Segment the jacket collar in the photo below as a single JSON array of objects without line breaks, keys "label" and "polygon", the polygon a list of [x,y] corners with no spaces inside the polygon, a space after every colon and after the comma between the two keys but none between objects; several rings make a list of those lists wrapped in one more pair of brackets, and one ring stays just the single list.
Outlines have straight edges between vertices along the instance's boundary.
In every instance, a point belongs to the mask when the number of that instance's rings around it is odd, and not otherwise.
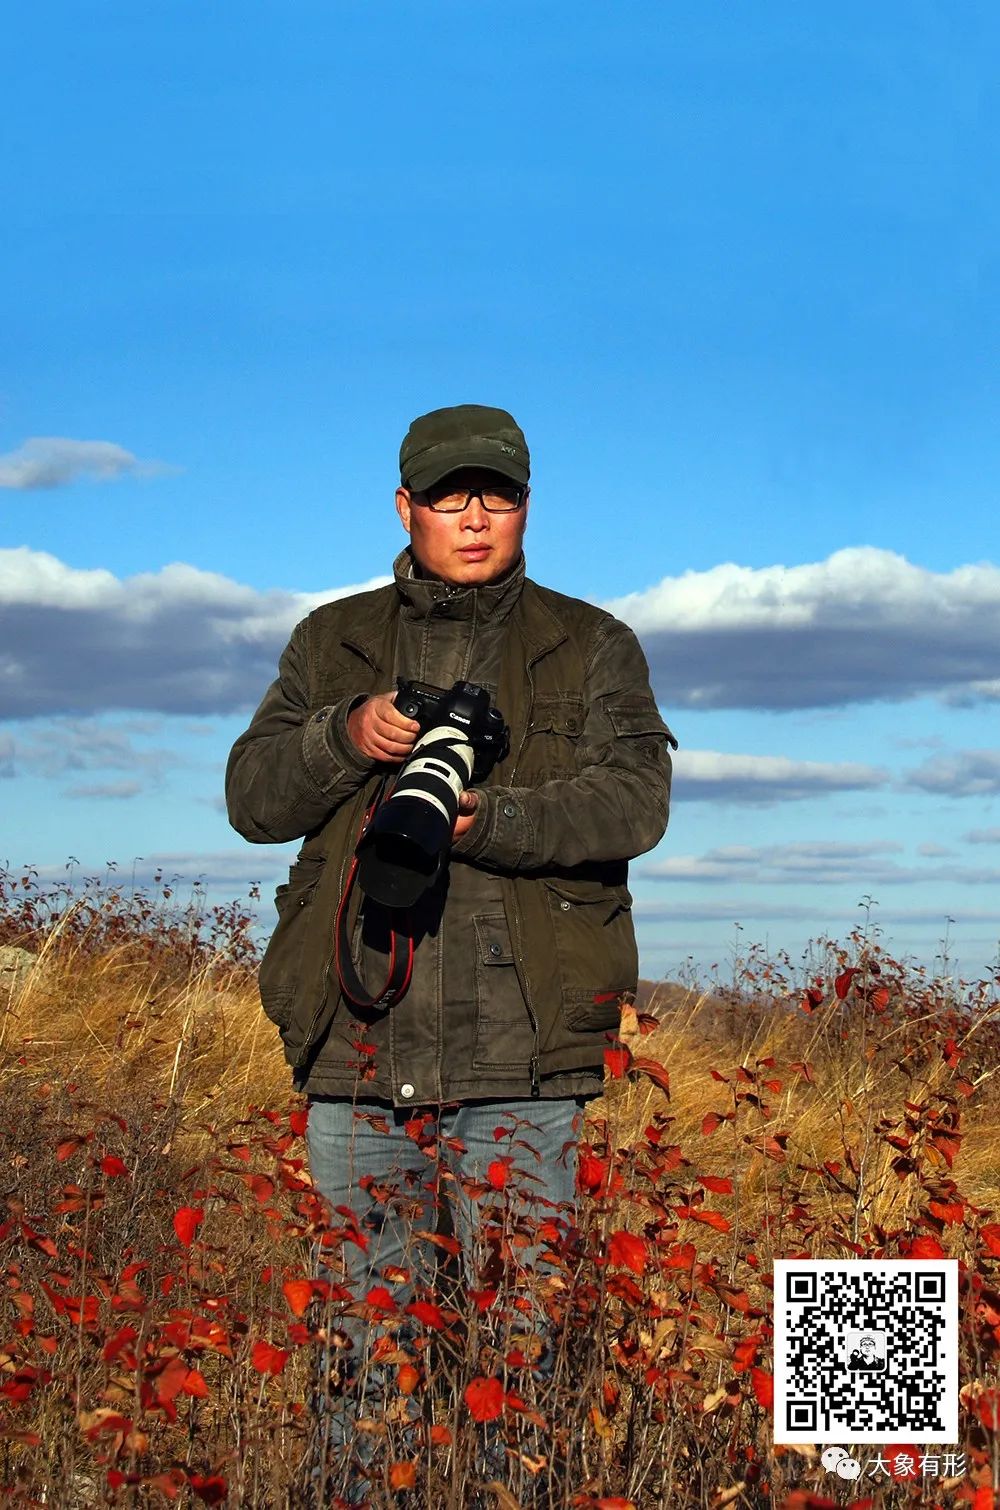
[{"label": "jacket collar", "polygon": [[[383,672],[393,664],[396,632],[402,601],[396,569],[403,558],[409,559],[407,547],[394,562],[394,582],[365,596],[369,600],[350,628],[342,637],[343,642],[363,656],[376,671]],[[526,665],[530,665],[566,639],[567,632],[561,620],[545,602],[537,584],[524,574],[524,557],[522,552],[518,565],[503,582],[509,582],[516,571],[521,579],[521,589],[510,612],[511,623],[522,639]]]}]

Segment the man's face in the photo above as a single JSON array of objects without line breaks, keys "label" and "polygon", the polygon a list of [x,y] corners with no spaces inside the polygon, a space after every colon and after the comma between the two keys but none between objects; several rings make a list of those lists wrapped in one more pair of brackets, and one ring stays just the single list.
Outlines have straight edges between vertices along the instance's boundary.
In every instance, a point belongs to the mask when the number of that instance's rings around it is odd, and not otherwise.
[{"label": "man's face", "polygon": [[[454,585],[477,586],[493,582],[502,576],[519,557],[526,525],[529,489],[525,488],[525,500],[521,508],[509,513],[486,512],[479,498],[475,498],[463,512],[441,514],[412,501],[425,497],[402,486],[396,492],[396,507],[403,526],[410,536],[411,549],[422,570]],[[458,490],[464,487],[494,484],[510,486],[510,480],[485,468],[456,469],[440,482]]]}]

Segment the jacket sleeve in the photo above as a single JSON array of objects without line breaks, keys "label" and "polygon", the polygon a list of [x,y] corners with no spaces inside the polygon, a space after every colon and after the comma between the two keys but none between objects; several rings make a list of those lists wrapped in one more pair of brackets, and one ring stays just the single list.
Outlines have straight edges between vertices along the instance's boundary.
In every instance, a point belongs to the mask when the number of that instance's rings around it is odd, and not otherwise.
[{"label": "jacket sleeve", "polygon": [[549,780],[534,788],[478,787],[480,799],[474,824],[452,847],[452,853],[488,868],[523,871],[554,866],[571,867],[585,862],[630,859],[654,847],[667,827],[672,766],[669,746],[678,744],[657,710],[645,656],[631,628],[611,617],[600,628],[588,661],[585,685],[586,719],[580,742],[580,771],[573,777]]},{"label": "jacket sleeve", "polygon": [[224,784],[229,822],[244,838],[255,843],[282,843],[308,834],[359,788],[372,768],[372,763],[355,748],[346,730],[347,713],[367,695],[361,693],[309,714],[303,622],[296,627],[280,659],[278,676],[268,689],[245,732],[234,743],[228,759]]}]

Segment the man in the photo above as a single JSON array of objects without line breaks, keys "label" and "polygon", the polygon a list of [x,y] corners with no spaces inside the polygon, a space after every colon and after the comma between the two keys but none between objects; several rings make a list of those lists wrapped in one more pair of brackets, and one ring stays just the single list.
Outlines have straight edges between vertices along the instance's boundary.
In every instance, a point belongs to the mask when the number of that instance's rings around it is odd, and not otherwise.
[{"label": "man", "polygon": [[[575,1146],[585,1101],[603,1089],[603,1055],[638,973],[626,862],[659,842],[667,821],[673,737],[658,713],[642,651],[628,626],[590,604],[539,586],[526,576],[522,545],[529,504],[529,453],[522,431],[505,410],[461,404],[414,419],[402,444],[396,510],[411,542],[394,561],[393,584],[322,605],[295,627],[272,686],[230,755],[225,783],[230,822],[250,842],[305,841],[275,902],[280,916],[259,973],[262,1007],[278,1026],[295,1087],[308,1095],[308,1146],[312,1179],[331,1207],[355,1213],[360,1239],[341,1244],[347,1288],[361,1298],[388,1275],[396,1316],[432,1278],[433,1246],[413,1236],[435,1228],[434,1200],[448,1198],[471,1290],[500,1268],[530,1275],[544,1242],[483,1242],[482,1190],[503,1182],[508,1214],[572,1219],[575,1212]],[[403,919],[360,895],[351,860],[380,783],[406,763],[421,727],[394,706],[398,677],[449,689],[459,680],[482,685],[510,728],[509,751],[482,780],[462,792],[444,870]],[[337,1335],[350,1408],[356,1408],[371,1342],[364,1319],[344,1314]],[[379,994],[395,957],[395,949],[412,955],[404,989]],[[369,995],[344,978],[344,964],[357,969]],[[545,1372],[552,1358],[537,1311]],[[346,1405],[332,1439],[346,1441]],[[337,923],[350,956],[336,958]]]}]

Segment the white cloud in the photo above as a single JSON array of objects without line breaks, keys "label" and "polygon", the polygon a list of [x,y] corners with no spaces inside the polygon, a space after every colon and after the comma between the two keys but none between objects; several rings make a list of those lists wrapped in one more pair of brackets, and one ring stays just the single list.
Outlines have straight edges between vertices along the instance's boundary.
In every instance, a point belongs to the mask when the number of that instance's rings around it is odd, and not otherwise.
[{"label": "white cloud", "polygon": [[892,552],[871,547],[841,549],[822,562],[752,568],[726,563],[701,572],[691,571],[602,605],[634,627],[646,650],[655,687],[665,708],[806,708],[934,694],[966,702],[997,696],[995,647],[1000,633],[1000,568],[989,563],[961,566],[948,573],[934,573]]},{"label": "white cloud", "polygon": [[796,760],[780,756],[757,756],[688,749],[682,748],[673,755],[674,775],[673,796],[686,802],[707,800],[724,801],[742,804],[762,804],[820,796],[831,792],[874,789],[888,784],[889,774],[884,769],[858,763],[831,763]]},{"label": "white cloud", "polygon": [[254,706],[276,674],[279,655],[294,624],[318,604],[383,584],[389,577],[318,593],[298,593],[275,588],[263,593],[218,574],[179,563],[121,580],[108,570],[77,570],[47,553],[20,546],[0,553],[0,714],[8,718],[129,708],[174,713],[217,714]]},{"label": "white cloud", "polygon": [[902,865],[885,857],[902,851],[902,845],[885,839],[857,843],[833,841],[803,841],[760,846],[738,845],[714,847],[702,855],[680,855],[647,864],[633,862],[633,876],[663,881],[713,884],[738,883],[748,886],[792,884],[796,886],[853,885],[859,894],[872,894],[872,886],[934,882],[982,886],[1000,883],[1000,869],[947,865]]},{"label": "white cloud", "polygon": [[958,751],[934,757],[907,774],[904,784],[907,788],[953,797],[984,796],[1000,796],[1000,751],[992,749]]},{"label": "white cloud", "polygon": [[129,476],[146,477],[174,470],[157,461],[142,461],[129,451],[113,442],[76,440],[63,437],[35,437],[27,439],[17,450],[0,455],[0,488],[15,490],[36,490],[58,488],[84,478],[103,481]]},{"label": "white cloud", "polygon": [[[167,767],[177,764],[180,758],[167,748],[140,748],[132,741],[130,726],[140,720],[124,720],[119,724],[110,724],[96,719],[67,717],[33,722],[20,732],[0,734],[0,774],[10,777],[25,774],[52,779],[72,773],[120,770],[144,778],[143,785],[159,783]],[[83,795],[82,787],[70,790],[70,795]]]},{"label": "white cloud", "polygon": [[66,789],[64,795],[75,798],[98,799],[127,799],[139,795],[143,789],[139,781],[124,780],[116,782],[77,785]]},{"label": "white cloud", "polygon": [[1000,844],[1000,827],[990,827],[981,829],[973,829],[962,836],[967,843],[976,844]]}]

